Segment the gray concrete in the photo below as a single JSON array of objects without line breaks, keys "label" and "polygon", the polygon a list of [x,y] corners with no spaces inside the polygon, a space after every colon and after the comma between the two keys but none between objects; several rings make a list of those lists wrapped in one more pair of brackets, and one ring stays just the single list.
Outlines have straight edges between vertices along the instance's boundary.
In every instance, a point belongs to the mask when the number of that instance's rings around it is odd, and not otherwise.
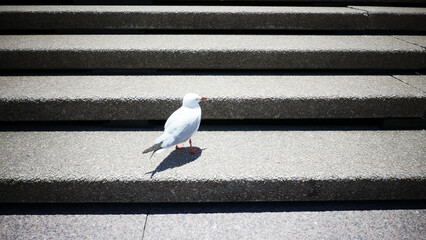
[{"label": "gray concrete", "polygon": [[99,215],[95,214],[55,214],[53,215],[4,215],[0,216],[0,238],[4,240],[9,240],[52,239],[142,239],[146,215],[142,214],[135,215],[131,214],[112,214],[114,215],[103,214]]},{"label": "gray concrete", "polygon": [[407,42],[420,46],[424,48],[426,48],[426,36],[412,36],[398,35],[393,37],[400,39]]},{"label": "gray concrete", "polygon": [[[424,0],[326,0],[328,1],[320,0],[300,0],[296,2],[331,2],[349,3],[354,2],[356,3],[363,2],[372,3],[370,2],[379,3],[423,3],[426,1]],[[248,0],[201,0],[199,1],[210,2],[219,2],[223,1],[227,2],[231,1],[234,2],[238,2],[240,1],[245,2]],[[272,0],[269,2],[295,2],[294,0]],[[90,0],[78,0],[76,2],[84,3],[82,2],[90,3],[94,1]],[[192,1],[194,0],[171,0],[171,2],[179,2]],[[252,2],[263,1],[265,0],[252,0]]]},{"label": "gray concrete", "polygon": [[366,28],[368,30],[403,30],[422,31],[426,30],[426,24],[424,24],[426,21],[426,8],[395,7],[373,6],[350,6],[351,8],[366,11],[368,14],[368,24]]},{"label": "gray concrete", "polygon": [[319,36],[307,35],[1,35],[0,40],[0,69],[153,69],[302,69],[424,69],[426,64],[426,49],[390,36],[349,36],[323,35]]},{"label": "gray concrete", "polygon": [[411,76],[403,75],[394,75],[394,77],[424,92],[425,94],[426,92],[426,76],[424,75],[409,75]]},{"label": "gray concrete", "polygon": [[41,204],[3,204],[0,210],[0,238],[5,240],[12,239],[132,239],[200,239],[200,235],[204,239],[362,239],[424,239],[425,233],[424,225],[426,216],[425,205],[415,201],[382,201],[362,202],[284,202],[238,203],[182,204]]},{"label": "gray concrete", "polygon": [[363,11],[342,7],[272,7],[246,6],[242,7],[236,6],[2,6],[0,10],[0,29],[125,29],[177,29],[181,30],[198,29],[232,29],[253,30],[257,29],[288,30],[363,30],[367,22],[367,18]]},{"label": "gray concrete", "polygon": [[[310,118],[374,118],[397,117],[422,117],[426,111],[426,97],[425,93],[390,76],[367,76],[329,75],[316,76],[310,75],[253,76],[205,75],[168,76],[151,76],[0,76],[0,120],[4,121],[39,120],[134,120],[167,119],[171,113],[181,105],[182,97],[189,92],[195,92],[210,99],[201,103],[204,119],[287,119]],[[411,75],[406,78],[416,78]]]},{"label": "gray concrete", "polygon": [[328,239],[338,239],[342,240],[351,239],[405,239],[422,240],[426,239],[426,231],[424,227],[426,222],[426,210],[372,210],[368,211],[358,211],[280,212],[240,213],[216,213],[194,214],[169,214],[149,215],[143,240],[156,239],[170,239],[170,235],[175,239],[200,239],[200,235],[204,239]]},{"label": "gray concrete", "polygon": [[426,199],[426,131],[284,131],[267,129],[252,131],[248,129],[233,130],[218,127],[215,131],[201,131],[192,138],[194,145],[203,150],[201,154],[191,155],[185,150],[169,150],[150,159],[148,154],[142,155],[142,151],[151,145],[161,132],[150,129],[146,131],[86,131],[0,132],[0,202],[176,202],[281,201],[399,199]]},{"label": "gray concrete", "polygon": [[281,30],[408,30],[418,31],[425,30],[426,14],[425,8],[356,6],[344,7],[276,7],[244,6],[3,6],[0,10],[0,29],[8,30],[21,29],[45,30],[94,29],[137,29],[141,30],[158,29],[171,29],[188,30],[193,29],[254,30],[258,29]]}]

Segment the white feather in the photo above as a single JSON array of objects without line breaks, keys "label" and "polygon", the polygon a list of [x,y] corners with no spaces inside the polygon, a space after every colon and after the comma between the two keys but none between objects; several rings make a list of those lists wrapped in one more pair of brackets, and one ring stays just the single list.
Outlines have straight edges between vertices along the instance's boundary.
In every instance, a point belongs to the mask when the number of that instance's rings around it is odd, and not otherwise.
[{"label": "white feather", "polygon": [[162,143],[161,147],[164,149],[165,148],[182,143],[190,139],[192,135],[196,133],[200,125],[201,117],[201,109],[198,103],[201,99],[201,97],[195,94],[186,94],[183,101],[183,105],[172,114],[168,119],[165,124],[164,129],[164,133],[160,137],[156,139],[155,144]]}]

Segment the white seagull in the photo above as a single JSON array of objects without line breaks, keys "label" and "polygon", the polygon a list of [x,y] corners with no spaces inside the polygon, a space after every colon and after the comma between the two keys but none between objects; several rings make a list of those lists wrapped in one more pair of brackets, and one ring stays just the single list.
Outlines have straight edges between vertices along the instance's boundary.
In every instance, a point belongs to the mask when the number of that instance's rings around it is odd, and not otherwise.
[{"label": "white seagull", "polygon": [[178,109],[169,117],[164,126],[164,131],[162,135],[155,140],[154,145],[147,149],[142,152],[144,153],[153,152],[150,158],[159,150],[162,150],[174,145],[176,145],[176,149],[184,149],[184,147],[180,147],[177,145],[185,142],[189,139],[190,148],[189,152],[192,154],[200,153],[200,151],[194,150],[192,146],[191,136],[198,130],[200,124],[201,118],[201,109],[198,103],[202,100],[208,99],[193,93],[189,93],[184,96],[182,106]]}]

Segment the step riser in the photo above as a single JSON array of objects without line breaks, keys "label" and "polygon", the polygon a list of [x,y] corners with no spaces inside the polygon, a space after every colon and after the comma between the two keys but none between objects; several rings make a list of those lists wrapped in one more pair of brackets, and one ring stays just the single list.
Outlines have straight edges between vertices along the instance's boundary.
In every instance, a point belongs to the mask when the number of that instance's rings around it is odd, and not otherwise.
[{"label": "step riser", "polygon": [[423,8],[371,7],[354,6],[349,8],[343,7],[231,7],[223,6],[219,7],[169,6],[136,6],[132,7],[114,6],[41,6],[33,6],[29,7],[23,6],[7,6],[0,8],[0,30],[87,30],[100,29],[109,30],[120,29],[149,30],[153,29],[164,30],[279,30],[400,30],[425,31],[426,13]]},{"label": "step riser", "polygon": [[426,26],[422,23],[426,22],[426,8],[408,8],[404,7],[400,8],[388,7],[381,7],[351,6],[351,8],[360,10],[365,11],[368,15],[368,23],[365,29],[372,30],[389,30],[393,29],[398,30],[417,30],[422,31],[426,30]]},{"label": "step riser", "polygon": [[279,8],[271,7],[267,8],[257,7],[194,7],[188,6],[182,7],[176,6],[156,7],[111,7],[97,6],[93,7],[83,6],[76,7],[39,7],[35,9],[26,7],[7,7],[0,10],[0,29],[10,30],[21,29],[147,29],[203,30],[208,29],[215,30],[222,29],[259,30],[269,29],[280,30],[349,30],[364,30],[367,22],[367,18],[362,11],[348,8],[331,8],[327,11],[322,8]]},{"label": "step riser", "polygon": [[[260,99],[211,99],[210,102],[202,103],[203,119],[292,119],[355,118],[374,118],[423,117],[425,113],[426,97],[410,98],[381,98],[359,99],[343,99],[339,98],[329,99],[280,99],[276,100]],[[53,100],[29,101],[23,102],[15,101],[0,102],[0,121],[51,121],[74,120],[166,120],[172,112],[181,106],[181,100],[172,101],[159,99],[119,99],[115,100],[103,99],[78,99],[74,100],[57,99]]]},{"label": "step riser", "polygon": [[373,69],[388,70],[420,70],[425,68],[426,58],[426,52],[410,52],[398,51],[394,52],[344,51],[340,52],[336,51],[312,52],[308,50],[290,51],[223,51],[199,51],[195,52],[189,49],[185,51],[178,51],[170,49],[165,51],[92,51],[35,51],[37,52],[27,51],[0,52],[2,59],[0,69],[7,70],[33,70],[42,69],[46,70],[65,69],[154,69],[231,69],[278,70],[282,69],[293,70],[322,70],[357,70],[362,69],[369,70]]},{"label": "step riser", "polygon": [[262,201],[324,201],[347,200],[392,200],[415,199],[426,199],[426,179],[406,179],[382,180],[378,179],[340,180],[311,180],[307,181],[294,179],[282,180],[282,179],[259,181],[242,180],[226,181],[217,180],[213,181],[163,181],[159,182],[151,181],[99,181],[87,182],[81,181],[59,182],[55,181],[43,182],[25,182],[8,179],[2,179],[0,183],[1,193],[0,202],[33,202],[144,202],[148,203],[155,202],[239,202]]}]

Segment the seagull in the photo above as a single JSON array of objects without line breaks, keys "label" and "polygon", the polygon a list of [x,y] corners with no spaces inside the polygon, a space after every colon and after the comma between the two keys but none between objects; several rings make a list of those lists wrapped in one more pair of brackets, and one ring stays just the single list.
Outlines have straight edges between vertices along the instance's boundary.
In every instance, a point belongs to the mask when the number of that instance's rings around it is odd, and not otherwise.
[{"label": "seagull", "polygon": [[201,118],[201,109],[198,103],[203,100],[207,100],[207,98],[203,97],[193,93],[189,93],[184,96],[182,106],[173,113],[167,120],[164,126],[164,131],[162,135],[155,140],[154,145],[147,149],[142,152],[144,153],[153,152],[150,158],[154,155],[154,153],[160,150],[163,150],[171,146],[176,145],[176,149],[184,149],[184,147],[179,147],[178,145],[185,142],[189,139],[190,148],[189,153],[194,154],[200,153],[200,151],[194,150],[192,146],[191,136],[198,130],[200,124]]}]

